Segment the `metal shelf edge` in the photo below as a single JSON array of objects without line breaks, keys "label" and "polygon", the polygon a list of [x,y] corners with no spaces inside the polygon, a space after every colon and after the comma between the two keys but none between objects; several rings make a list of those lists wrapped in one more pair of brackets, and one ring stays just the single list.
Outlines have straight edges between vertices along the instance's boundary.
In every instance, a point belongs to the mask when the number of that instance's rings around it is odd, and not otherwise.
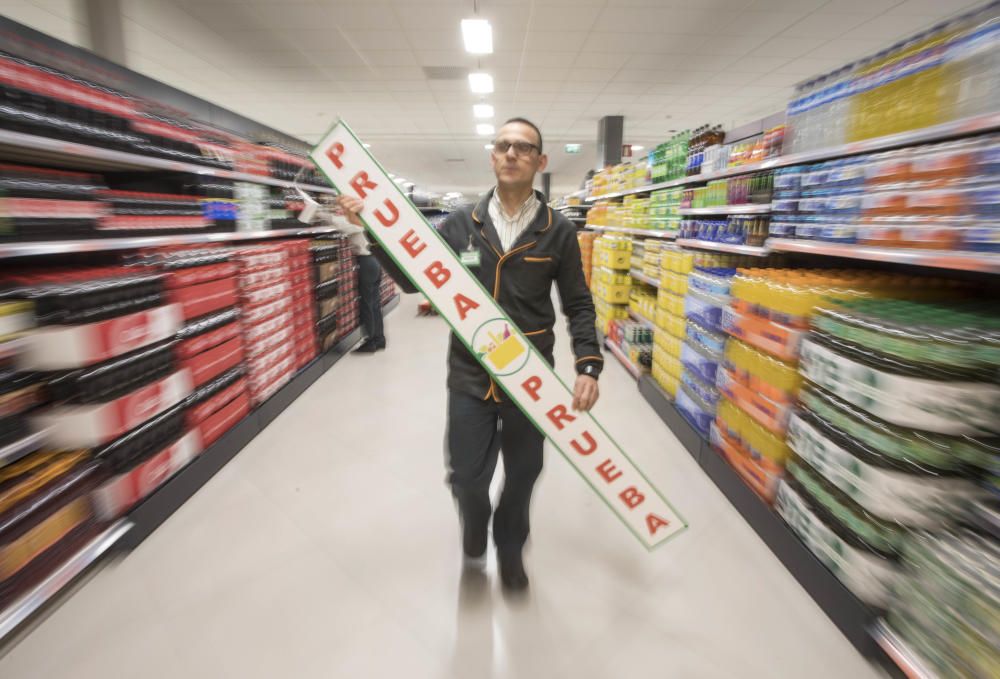
[{"label": "metal shelf edge", "polygon": [[767,240],[767,249],[778,251],[866,260],[987,273],[1000,273],[1000,254],[957,251],[892,248],[851,244],[823,243],[825,242],[777,238]]},{"label": "metal shelf edge", "polygon": [[729,205],[697,208],[678,208],[678,214],[689,216],[710,215],[743,215],[766,214],[771,212],[773,206],[770,203],[766,204]]},{"label": "metal shelf edge", "polygon": [[223,232],[166,236],[156,236],[125,238],[97,238],[82,240],[52,241],[43,241],[20,243],[0,243],[0,258],[23,257],[58,254],[68,254],[94,252],[164,246],[221,243],[311,236],[335,233],[336,229],[328,227],[306,227],[299,230],[280,230]]},{"label": "metal shelf edge", "polygon": [[681,246],[698,249],[717,251],[738,254],[753,256],[766,256],[770,251],[770,242],[761,247],[741,245],[733,245],[693,239],[679,239],[675,242]]},{"label": "metal shelf edge", "polygon": [[30,434],[4,447],[0,448],[0,466],[4,466],[13,462],[41,446],[47,434],[47,430],[41,430]]},{"label": "metal shelf edge", "polygon": [[[191,173],[273,186],[288,187],[297,186],[293,182],[257,175],[243,173],[210,166],[159,158],[109,149],[6,130],[0,130],[0,145],[8,145],[27,149],[110,162],[133,167]],[[298,184],[299,188],[307,191],[334,194],[335,190],[329,187]]]},{"label": "metal shelf edge", "polygon": [[880,619],[873,628],[872,634],[876,641],[882,649],[896,664],[908,679],[938,679],[938,675],[926,667],[926,662],[904,641],[892,630],[884,620]]},{"label": "metal shelf edge", "polygon": [[118,520],[85,545],[41,582],[0,613],[0,642],[4,639],[44,606],[51,601],[75,579],[95,563],[117,543],[133,526],[128,520]]}]

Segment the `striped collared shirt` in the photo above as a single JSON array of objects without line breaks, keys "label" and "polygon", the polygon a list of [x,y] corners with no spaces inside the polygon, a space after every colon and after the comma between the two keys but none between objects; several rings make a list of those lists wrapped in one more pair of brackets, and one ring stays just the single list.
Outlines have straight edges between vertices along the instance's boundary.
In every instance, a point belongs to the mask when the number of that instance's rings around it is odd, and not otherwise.
[{"label": "striped collared shirt", "polygon": [[503,251],[509,251],[520,235],[535,218],[541,204],[533,190],[528,199],[517,209],[512,217],[507,217],[499,198],[498,193],[495,189],[488,208],[489,214],[499,236]]}]

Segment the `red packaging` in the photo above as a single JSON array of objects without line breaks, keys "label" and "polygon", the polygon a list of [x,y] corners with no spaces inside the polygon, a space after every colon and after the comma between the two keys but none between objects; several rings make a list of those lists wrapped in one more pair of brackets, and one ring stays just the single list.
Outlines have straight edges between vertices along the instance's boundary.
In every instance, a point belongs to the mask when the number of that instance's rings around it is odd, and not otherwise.
[{"label": "red packaging", "polygon": [[292,323],[293,317],[290,312],[283,312],[263,322],[250,326],[245,324],[243,329],[245,344],[249,347],[261,339]]},{"label": "red packaging", "polygon": [[103,519],[110,520],[122,515],[141,500],[147,497],[199,454],[203,448],[196,432],[189,432],[178,440],[128,472],[115,476],[93,493],[99,516]]},{"label": "red packaging", "polygon": [[242,320],[245,326],[250,326],[255,325],[266,321],[286,310],[287,305],[284,299],[281,299],[250,308],[243,307],[242,311]]},{"label": "red packaging", "polygon": [[182,305],[182,314],[185,321],[219,310],[232,306],[237,303],[237,289],[233,278],[224,278],[218,280],[182,288],[171,289],[166,293],[169,302]]},{"label": "red packaging", "polygon": [[272,334],[262,337],[253,343],[247,346],[247,355],[251,361],[259,357],[272,351],[282,344],[294,340],[294,325],[288,324],[278,329]]},{"label": "red packaging", "polygon": [[274,301],[277,299],[287,297],[291,288],[286,280],[276,284],[251,291],[241,291],[241,297],[245,307],[252,307]]},{"label": "red packaging", "polygon": [[110,359],[171,337],[180,329],[182,322],[180,305],[167,305],[84,325],[62,326],[45,326],[38,328],[24,338],[24,346],[18,358],[20,369],[46,371],[65,370],[89,365]]},{"label": "red packaging", "polygon": [[250,399],[244,391],[229,403],[203,421],[197,428],[202,447],[207,447],[214,443],[223,434],[249,414],[250,408]]},{"label": "red packaging", "polygon": [[240,363],[244,358],[244,349],[242,339],[237,337],[182,362],[181,367],[191,371],[193,386],[200,386]]},{"label": "red packaging", "polygon": [[241,378],[202,403],[187,411],[186,421],[189,427],[193,427],[203,422],[210,416],[235,399],[239,396],[248,392],[248,382],[245,378]]},{"label": "red packaging", "polygon": [[268,352],[248,360],[248,366],[252,389],[261,380],[266,381],[264,377],[273,372],[280,372],[279,368],[283,369],[289,367],[288,359],[295,355],[295,347],[290,343],[285,343]]},{"label": "red packaging", "polygon": [[241,336],[241,327],[239,321],[235,321],[221,327],[183,341],[176,346],[175,353],[179,359],[189,359],[210,349],[230,340]]},{"label": "red packaging", "polygon": [[230,278],[236,275],[238,269],[235,263],[229,262],[212,264],[168,271],[165,276],[165,286],[169,289],[182,288],[224,278]]},{"label": "red packaging", "polygon": [[290,282],[290,276],[286,267],[270,267],[240,274],[238,278],[241,291],[246,292],[278,283],[283,281]]},{"label": "red packaging", "polygon": [[90,448],[107,443],[178,403],[190,393],[192,388],[190,372],[182,368],[169,376],[138,388],[112,401],[97,404],[53,406],[30,418],[34,427],[39,430],[46,429],[46,441],[53,449],[67,449]]}]

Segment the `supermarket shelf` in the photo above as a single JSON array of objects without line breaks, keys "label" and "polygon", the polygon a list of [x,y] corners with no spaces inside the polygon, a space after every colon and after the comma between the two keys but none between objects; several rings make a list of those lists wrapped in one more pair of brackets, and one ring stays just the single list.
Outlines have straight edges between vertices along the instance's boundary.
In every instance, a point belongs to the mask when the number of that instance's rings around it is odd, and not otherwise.
[{"label": "supermarket shelf", "polygon": [[587,223],[586,228],[597,231],[628,234],[632,235],[666,239],[675,239],[677,235],[677,230],[658,230],[634,228],[595,225]]},{"label": "supermarket shelf", "polygon": [[42,431],[34,432],[12,443],[0,448],[0,467],[9,464],[39,448],[47,435],[47,429]]},{"label": "supermarket shelf", "polygon": [[[0,130],[0,157],[18,160],[38,161],[91,171],[142,169],[175,171],[280,187],[292,187],[297,185],[292,182],[264,176],[243,173],[207,166],[112,150],[45,137],[4,130]],[[335,190],[329,187],[299,184],[299,188],[309,192],[335,194]]]},{"label": "supermarket shelf", "polygon": [[68,585],[92,566],[113,548],[131,530],[131,524],[124,519],[113,524],[87,543],[57,569],[0,613],[0,641],[6,641],[7,637],[64,591]]},{"label": "supermarket shelf", "polygon": [[875,613],[858,599],[813,555],[775,511],[770,508],[742,479],[739,475],[709,443],[700,437],[675,409],[669,398],[649,376],[639,379],[639,391],[688,451],[698,462],[708,476],[792,575],[860,653],[898,676],[898,668],[880,647],[870,633],[875,621]]},{"label": "supermarket shelf", "polygon": [[677,239],[677,244],[684,247],[738,254],[763,257],[769,254],[769,246],[762,247],[742,245],[735,245],[692,239]]},{"label": "supermarket shelf", "polygon": [[355,330],[327,352],[320,355],[295,375],[290,382],[224,434],[190,463],[131,511],[128,517],[133,526],[123,543],[124,548],[131,549],[136,547],[177,510],[263,430],[300,395],[355,346],[361,339],[361,330]]},{"label": "supermarket shelf", "polygon": [[884,620],[879,620],[874,627],[872,633],[876,641],[884,652],[892,659],[907,679],[938,679],[938,675],[928,667],[927,663],[903,640],[892,630]]},{"label": "supermarket shelf", "polygon": [[763,170],[859,154],[983,133],[1000,128],[1000,113],[993,113],[954,121],[916,130],[805,152],[780,156],[755,163],[750,163],[714,172],[690,176],[656,184],[633,188],[619,192],[588,196],[584,199],[589,202],[679,186],[683,186]]},{"label": "supermarket shelf", "polygon": [[628,314],[631,319],[647,327],[651,330],[655,331],[656,325],[650,319],[643,315],[629,308]]},{"label": "supermarket shelf", "polygon": [[696,216],[703,215],[744,215],[767,214],[771,212],[771,203],[763,204],[727,205],[711,207],[695,208],[679,208],[678,213],[682,215]]},{"label": "supermarket shelf", "polygon": [[673,404],[673,400],[650,375],[645,375],[639,379],[639,390],[645,399],[696,461],[700,459],[702,447],[707,444],[701,435],[676,409]]},{"label": "supermarket shelf", "polygon": [[1000,273],[1000,254],[882,247],[789,239],[772,238],[767,241],[768,248],[777,251],[829,256],[913,265],[919,266],[988,273]]},{"label": "supermarket shelf", "polygon": [[164,236],[108,238],[96,238],[77,240],[62,240],[15,243],[0,243],[0,258],[82,253],[155,247],[200,244],[210,244],[323,235],[338,231],[330,227],[307,227],[302,229],[290,229],[192,234]]},{"label": "supermarket shelf", "polygon": [[634,378],[638,380],[642,374],[641,369],[629,360],[619,347],[609,340],[605,339],[604,344],[618,360],[622,365]]},{"label": "supermarket shelf", "polygon": [[660,285],[659,281],[635,269],[630,269],[630,275],[634,278],[658,289]]}]

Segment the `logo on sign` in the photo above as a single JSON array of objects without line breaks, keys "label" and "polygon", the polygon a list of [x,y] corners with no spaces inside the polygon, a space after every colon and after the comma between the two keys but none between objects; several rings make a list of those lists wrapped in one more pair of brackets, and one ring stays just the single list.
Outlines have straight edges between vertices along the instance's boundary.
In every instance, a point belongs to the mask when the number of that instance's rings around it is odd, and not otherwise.
[{"label": "logo on sign", "polygon": [[479,358],[490,365],[497,376],[504,376],[513,374],[525,366],[528,360],[528,351],[519,337],[512,333],[509,321],[497,318],[486,322],[477,329],[473,336],[472,345]]}]

